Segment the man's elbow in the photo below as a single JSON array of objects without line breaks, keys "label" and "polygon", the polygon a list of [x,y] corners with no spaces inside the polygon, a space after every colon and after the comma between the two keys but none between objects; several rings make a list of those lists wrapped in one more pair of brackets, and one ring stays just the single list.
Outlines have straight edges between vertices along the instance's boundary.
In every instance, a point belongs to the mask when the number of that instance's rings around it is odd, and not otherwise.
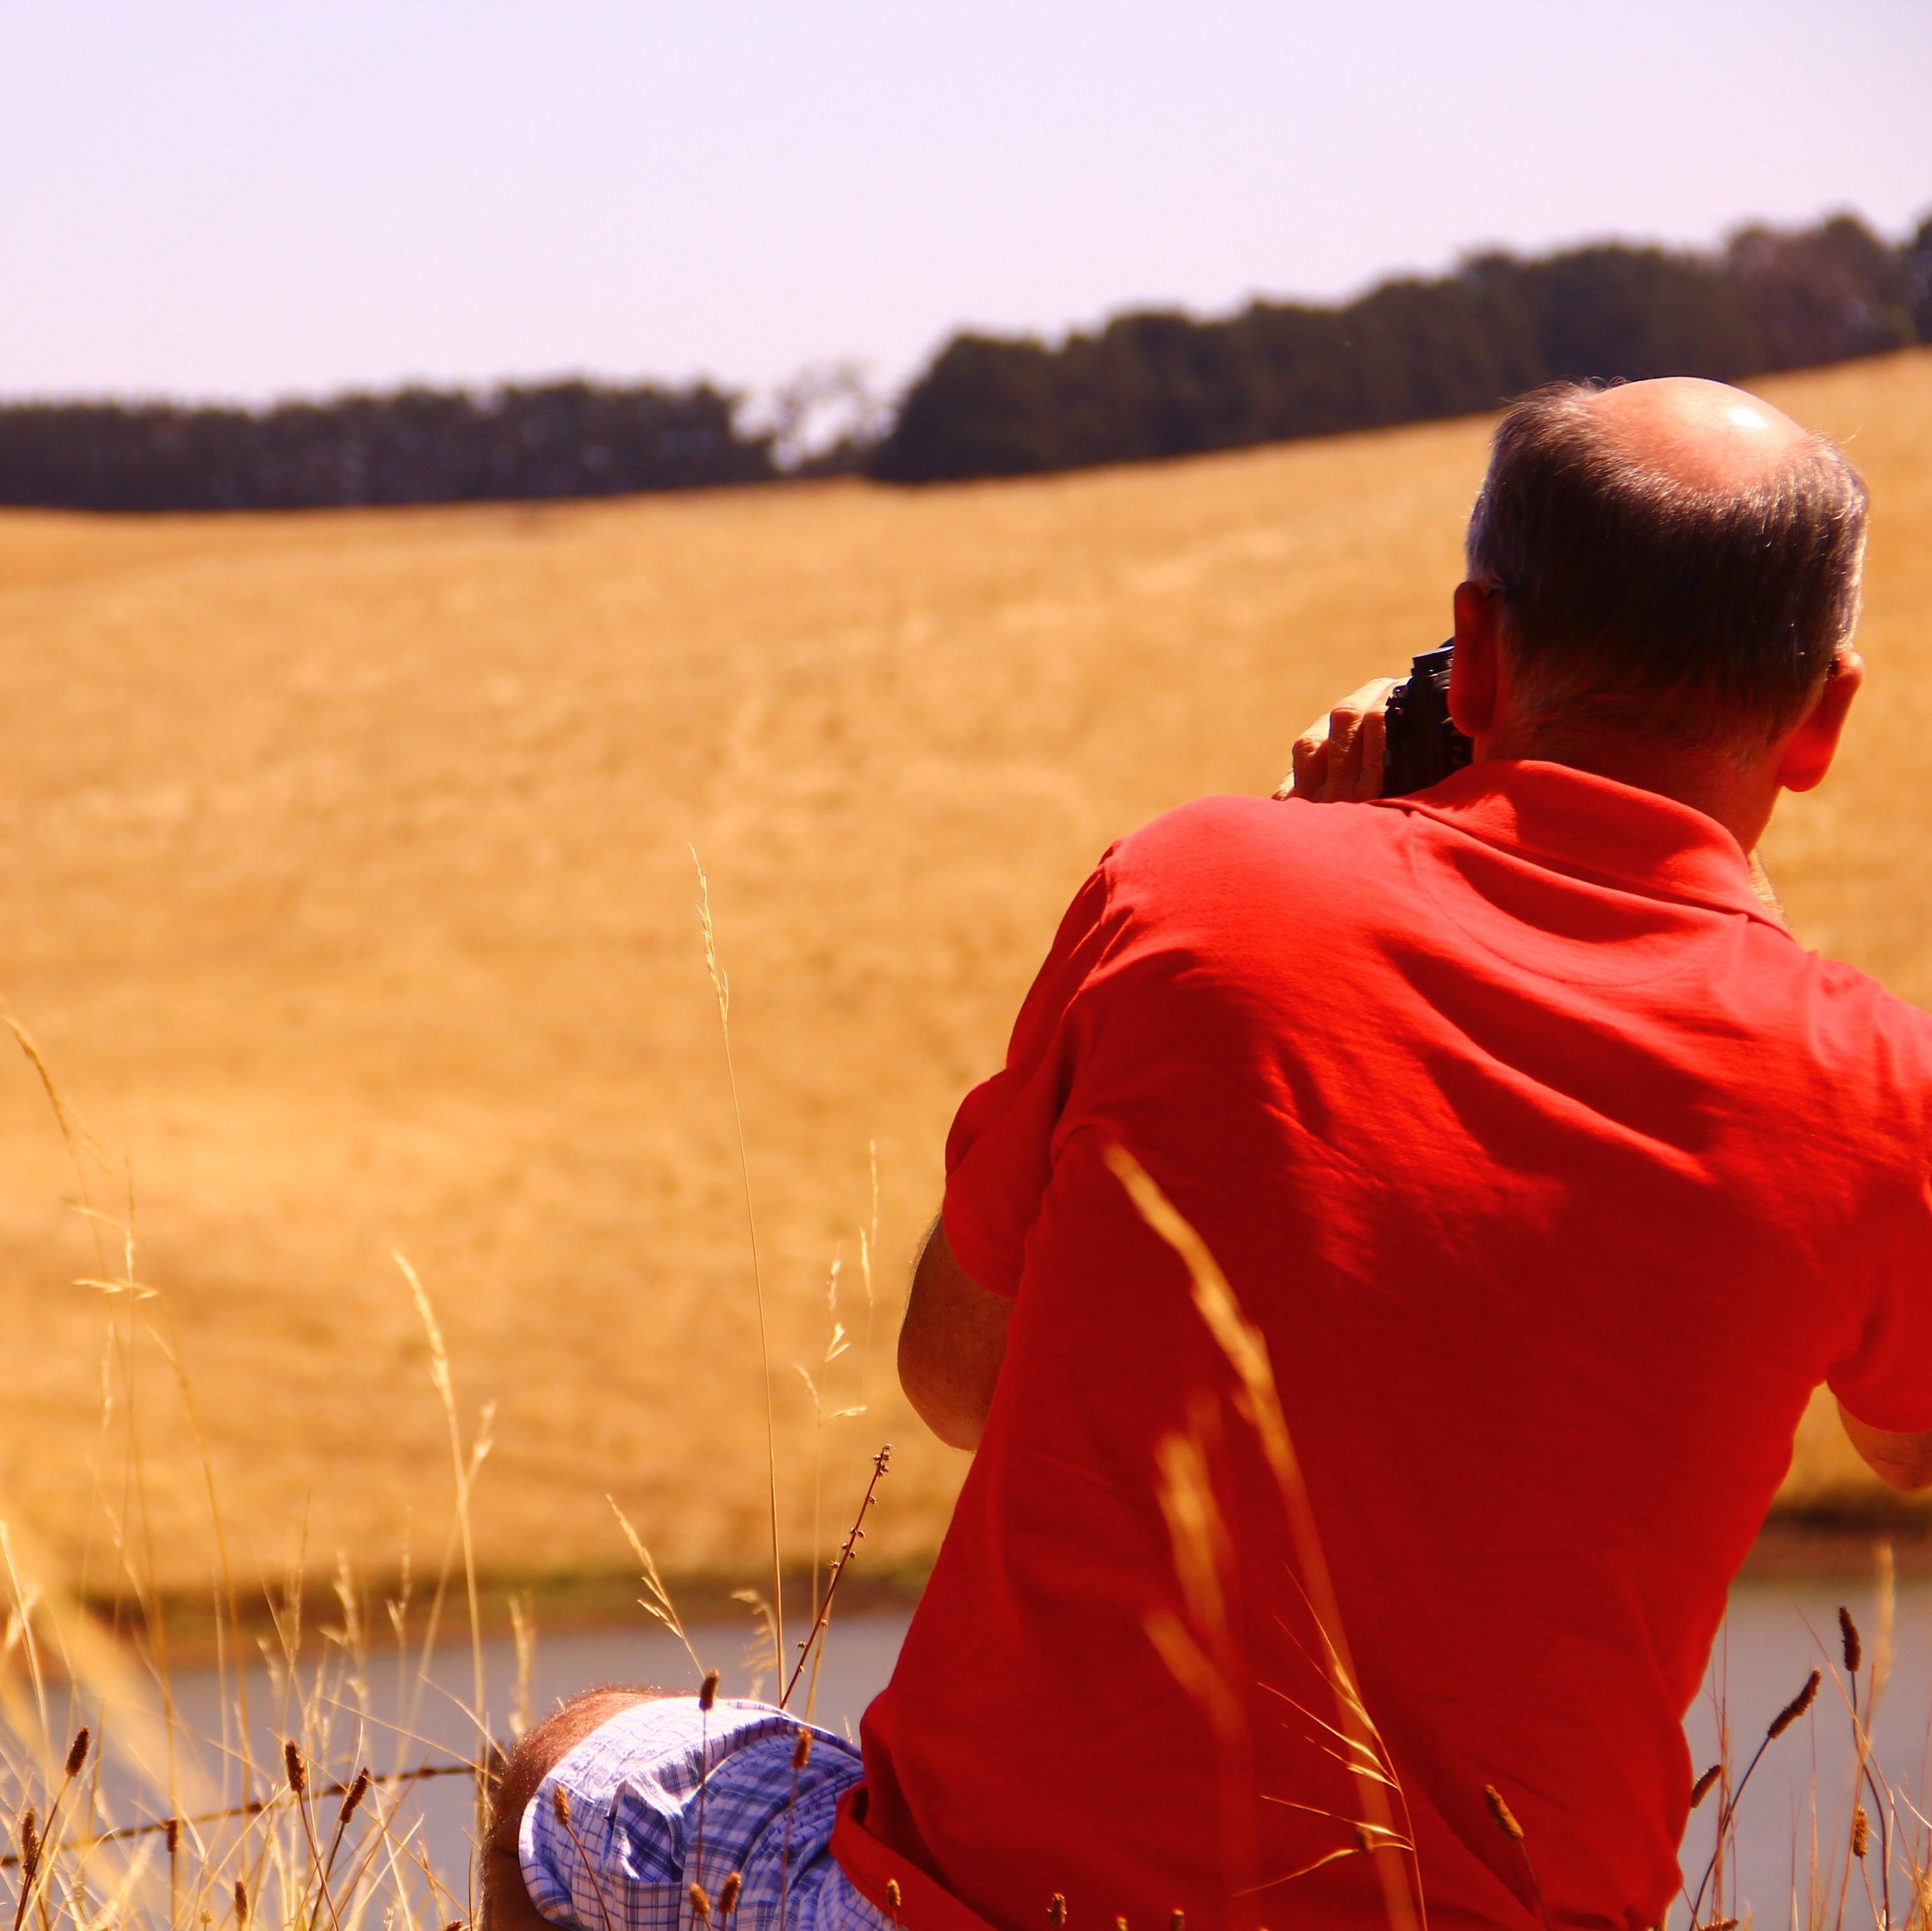
[{"label": "man's elbow", "polygon": [[1859,1420],[1840,1403],[1839,1411],[1847,1436],[1865,1464],[1888,1486],[1902,1492],[1916,1492],[1932,1488],[1932,1431],[1915,1433],[1898,1433],[1877,1429]]},{"label": "man's elbow", "polygon": [[897,1359],[901,1385],[916,1414],[944,1444],[968,1453],[977,1449],[984,1432],[1004,1356],[1010,1302],[975,1283],[955,1258],[941,1224],[935,1222],[919,1257],[898,1342]]},{"label": "man's elbow", "polygon": [[1922,1445],[1914,1452],[1894,1458],[1868,1459],[1868,1464],[1882,1481],[1892,1489],[1904,1493],[1918,1493],[1932,1488],[1932,1444]]},{"label": "man's elbow", "polygon": [[920,1420],[946,1446],[969,1453],[977,1450],[984,1432],[991,1400],[979,1401],[960,1387],[956,1368],[936,1358],[920,1339],[902,1330],[897,1352],[898,1372],[902,1390]]}]

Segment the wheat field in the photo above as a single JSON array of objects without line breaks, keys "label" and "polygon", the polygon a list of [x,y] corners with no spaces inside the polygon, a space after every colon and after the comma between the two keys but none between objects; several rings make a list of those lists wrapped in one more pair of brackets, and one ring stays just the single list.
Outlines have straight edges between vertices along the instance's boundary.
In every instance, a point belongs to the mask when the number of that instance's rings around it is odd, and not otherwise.
[{"label": "wheat field", "polygon": [[[296,1559],[392,1568],[412,1522],[446,1519],[450,1467],[421,1327],[393,1253],[418,1270],[441,1312],[464,1415],[500,1405],[476,1503],[478,1561],[494,1573],[536,1576],[627,1564],[604,1496],[615,1497],[672,1571],[756,1574],[766,1533],[762,1387],[733,1098],[695,907],[694,847],[710,878],[767,1300],[788,1540],[806,1554],[822,1441],[826,1537],[878,1441],[896,1448],[868,1548],[912,1564],[935,1544],[960,1465],[923,1438],[892,1392],[890,1354],[909,1254],[938,1198],[944,1130],[961,1090],[996,1063],[1014,1006],[1073,885],[1113,836],[1190,795],[1272,787],[1298,728],[1336,694],[1440,640],[1489,425],[1474,420],[1125,471],[907,493],[852,482],[594,505],[119,520],[15,512],[0,517],[0,639],[7,668],[4,992],[93,1144],[76,1174],[28,1059],[1,1074],[0,1306],[9,1363],[0,1411],[0,1508],[68,1579],[111,1585],[114,1559],[80,1529],[124,1483],[125,1413],[103,1414],[106,1320],[164,1321],[200,1405],[215,1486],[244,1570],[271,1575]],[[1822,793],[1789,804],[1766,851],[1802,936],[1932,1003],[1932,351],[1766,384],[1772,399],[1847,442],[1876,502],[1863,643],[1872,673],[1841,772]],[[207,1573],[208,1499],[181,1399],[158,1356],[141,1368],[135,1409],[156,1579],[189,1588]],[[1862,1492],[1834,1426],[1809,1420],[1786,1497],[1816,1505]],[[142,1300],[72,1284],[122,1275],[130,1218]],[[851,1345],[827,1366],[827,1280]]]}]

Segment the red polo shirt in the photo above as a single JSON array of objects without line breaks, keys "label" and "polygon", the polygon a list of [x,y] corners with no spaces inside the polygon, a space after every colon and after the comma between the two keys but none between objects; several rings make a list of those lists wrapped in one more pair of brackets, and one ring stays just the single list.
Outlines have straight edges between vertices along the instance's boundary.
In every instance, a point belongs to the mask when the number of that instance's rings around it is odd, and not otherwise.
[{"label": "red polo shirt", "polygon": [[[1216,799],[1168,814],[1115,847],[1078,895],[1019,1018],[1006,1068],[968,1096],[950,1139],[944,1226],[966,1273],[1016,1304],[992,1414],[892,1681],[864,1720],[867,1787],[835,1848],[868,1895],[896,1873],[911,1931],[971,1923],[1036,1931],[1056,1891],[1075,1930],[1275,1924],[1349,1931],[1386,1922],[1370,1859],[1352,1849],[1361,1801],[1323,1726],[1336,1720],[1279,1498],[1174,1255],[1143,1225],[1101,1155],[1114,1141],[1135,1154],[1204,1239],[1268,1342],[1366,1702],[1398,1771],[1433,1926],[1537,1924],[1523,1856],[1487,1814],[1486,1784],[1513,1807],[1555,1922],[1640,1930],[1673,1896],[1690,1777],[1682,1729],[1736,1573],[1786,1468],[1796,1424],[1821,1379],[1877,1428],[1932,1429],[1932,1020],[1798,945],[1760,910],[1737,844],[1716,823],[1663,798],[1551,764],[1484,763],[1414,798],[1358,808]],[[1156,1493],[1155,1446],[1171,1435],[1199,1443],[1219,1516],[1225,1633],[1196,1628],[1236,1693],[1218,1729],[1150,1642],[1150,1615],[1188,1615]]]}]

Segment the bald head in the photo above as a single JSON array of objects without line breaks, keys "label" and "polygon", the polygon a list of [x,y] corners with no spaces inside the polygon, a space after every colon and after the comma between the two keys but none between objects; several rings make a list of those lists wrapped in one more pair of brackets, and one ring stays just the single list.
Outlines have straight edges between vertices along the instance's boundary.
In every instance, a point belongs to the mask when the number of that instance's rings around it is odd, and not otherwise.
[{"label": "bald head", "polygon": [[1502,419],[1468,535],[1469,574],[1502,594],[1504,648],[1527,715],[1619,727],[1660,739],[1713,745],[1766,741],[1802,715],[1856,620],[1865,518],[1865,490],[1849,463],[1825,440],[1747,392],[1712,381],[1671,377],[1616,386],[1558,384],[1523,397]]},{"label": "bald head", "polygon": [[1606,445],[1629,463],[1694,490],[1738,492],[1784,473],[1812,454],[1819,439],[1781,412],[1740,388],[1700,378],[1670,377],[1632,382],[1586,394],[1583,406],[1598,426]]}]

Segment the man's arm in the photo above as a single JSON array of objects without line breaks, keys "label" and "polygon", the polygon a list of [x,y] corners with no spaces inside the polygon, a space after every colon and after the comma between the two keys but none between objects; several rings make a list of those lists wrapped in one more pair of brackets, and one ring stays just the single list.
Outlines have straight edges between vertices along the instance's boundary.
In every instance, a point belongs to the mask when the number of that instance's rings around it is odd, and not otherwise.
[{"label": "man's arm", "polygon": [[936,1220],[920,1255],[898,1345],[898,1367],[902,1387],[917,1414],[946,1444],[970,1452],[981,1440],[1005,1349],[1010,1302],[980,1287],[967,1276],[951,1252],[942,1224]]},{"label": "man's arm", "polygon": [[1839,1411],[1847,1437],[1863,1459],[1882,1480],[1896,1489],[1909,1492],[1932,1487],[1932,1431],[1904,1435],[1874,1429],[1858,1420],[1839,1403]]}]

